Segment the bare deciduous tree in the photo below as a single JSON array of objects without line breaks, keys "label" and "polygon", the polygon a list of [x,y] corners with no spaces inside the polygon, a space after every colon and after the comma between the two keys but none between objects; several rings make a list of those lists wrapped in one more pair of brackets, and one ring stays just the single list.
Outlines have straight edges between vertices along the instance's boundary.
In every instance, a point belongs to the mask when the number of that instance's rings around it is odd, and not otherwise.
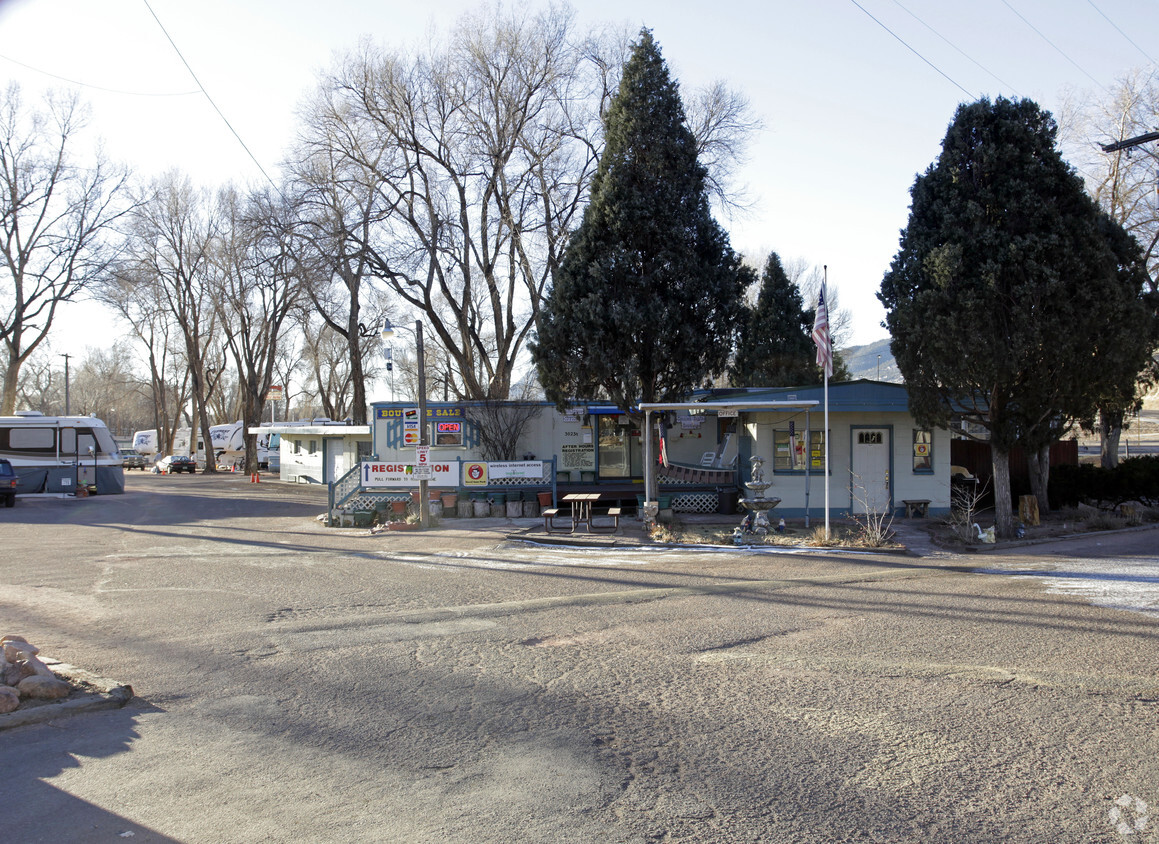
[{"label": "bare deciduous tree", "polygon": [[[1133,236],[1142,248],[1153,291],[1159,274],[1159,205],[1156,201],[1156,183],[1159,178],[1159,144],[1149,143],[1109,152],[1102,147],[1147,134],[1159,126],[1159,71],[1152,69],[1147,71],[1135,71],[1121,78],[1109,97],[1076,105],[1070,119],[1075,155],[1083,161],[1082,169],[1088,190],[1107,214]],[[1139,409],[1142,397],[1159,379],[1159,362],[1154,362],[1140,376],[1135,394],[1122,396],[1100,408],[1097,424],[1101,447],[1100,464],[1109,468],[1117,465],[1121,434],[1131,414]]]},{"label": "bare deciduous tree", "polygon": [[501,17],[495,12],[463,19],[446,44],[433,44],[417,55],[392,54],[366,46],[344,60],[328,81],[327,139],[339,157],[364,173],[376,196],[374,226],[365,232],[353,232],[366,248],[374,272],[409,308],[425,317],[433,335],[431,345],[441,347],[453,365],[458,398],[505,398],[509,393],[514,362],[524,347],[553,267],[586,193],[598,152],[600,91],[607,79],[573,36],[571,15],[554,8],[537,16]]},{"label": "bare deciduous tree", "polygon": [[[148,194],[134,210],[125,259],[119,275],[126,284],[147,286],[138,293],[143,298],[153,297],[171,314],[180,333],[194,406],[195,426],[200,428],[202,441],[208,445],[212,440],[207,402],[214,374],[220,374],[219,353],[212,352],[216,342],[218,311],[215,305],[216,288],[211,254],[218,231],[217,217],[206,193],[195,189],[187,179],[174,171],[153,183]],[[216,465],[207,450],[205,472],[216,472]]]},{"label": "bare deciduous tree", "polygon": [[14,411],[21,366],[49,334],[60,303],[72,300],[104,272],[113,252],[106,234],[126,209],[118,203],[125,193],[126,172],[109,164],[98,150],[90,163],[80,164],[72,151],[85,125],[85,112],[75,96],[46,96],[44,109],[26,110],[18,86],[10,85],[0,104],[0,251],[4,265],[0,273],[0,335],[6,355],[0,404],[0,415],[9,415]]},{"label": "bare deciduous tree", "polygon": [[242,420],[246,431],[246,473],[258,471],[257,435],[248,433],[250,427],[258,426],[266,393],[272,383],[282,329],[301,292],[301,269],[292,251],[292,221],[284,201],[270,194],[258,194],[245,201],[233,188],[222,192],[218,205],[223,224],[217,256],[219,273],[217,305],[228,348],[235,362]]}]

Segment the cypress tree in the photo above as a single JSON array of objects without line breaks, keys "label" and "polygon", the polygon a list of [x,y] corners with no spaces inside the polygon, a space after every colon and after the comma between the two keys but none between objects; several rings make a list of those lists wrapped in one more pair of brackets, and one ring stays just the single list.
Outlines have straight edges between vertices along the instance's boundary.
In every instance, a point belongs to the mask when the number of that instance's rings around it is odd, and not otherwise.
[{"label": "cypress tree", "polygon": [[705,169],[698,163],[695,139],[686,124],[682,101],[650,31],[643,30],[624,69],[621,84],[605,118],[605,144],[582,223],[570,239],[541,312],[532,354],[548,398],[562,405],[573,399],[606,398],[626,410],[637,403],[679,399],[725,369],[732,347],[745,283],[751,277],[710,212]]},{"label": "cypress tree", "polygon": [[946,134],[939,158],[914,183],[910,218],[878,296],[886,308],[892,350],[909,389],[911,410],[919,423],[947,426],[956,415],[986,428],[992,451],[998,532],[1008,537],[1013,529],[1008,453],[1016,444],[1036,453],[1070,420],[1088,416],[1098,399],[1115,392],[1114,385],[1132,382],[1148,357],[1153,339],[1142,288],[1137,245],[1132,257],[1084,190],[1082,181],[1056,150],[1054,119],[1031,101],[999,98],[960,106]]}]

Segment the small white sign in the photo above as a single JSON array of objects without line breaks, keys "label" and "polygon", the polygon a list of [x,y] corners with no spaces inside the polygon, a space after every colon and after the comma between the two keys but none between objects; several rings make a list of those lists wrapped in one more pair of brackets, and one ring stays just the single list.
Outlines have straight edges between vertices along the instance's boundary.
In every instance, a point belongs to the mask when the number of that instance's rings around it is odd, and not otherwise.
[{"label": "small white sign", "polygon": [[416,447],[416,466],[426,468],[430,462],[430,445],[420,445]]},{"label": "small white sign", "polygon": [[717,413],[718,418],[737,418],[739,413],[738,409],[720,409]]}]

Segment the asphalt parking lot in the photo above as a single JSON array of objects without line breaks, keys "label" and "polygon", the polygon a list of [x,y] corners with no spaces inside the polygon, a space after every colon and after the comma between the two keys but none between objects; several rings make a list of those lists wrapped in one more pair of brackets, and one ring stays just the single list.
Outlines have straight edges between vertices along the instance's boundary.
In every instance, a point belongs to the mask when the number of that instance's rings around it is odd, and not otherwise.
[{"label": "asphalt parking lot", "polygon": [[901,841],[1149,841],[1159,820],[1159,656],[1154,615],[1100,606],[996,570],[1057,567],[1060,560],[1114,560],[1121,579],[1154,560],[1154,530],[1038,546],[1010,554],[971,558],[838,553],[766,554],[617,547],[544,547],[507,538],[534,524],[472,519],[423,534],[323,528],[324,490],[227,477],[133,475],[123,496],[29,500],[0,511],[1,632],[23,633],[47,655],[132,686],[137,695],[126,707],[0,731],[0,768],[6,772],[5,841],[396,841],[400,842]]}]

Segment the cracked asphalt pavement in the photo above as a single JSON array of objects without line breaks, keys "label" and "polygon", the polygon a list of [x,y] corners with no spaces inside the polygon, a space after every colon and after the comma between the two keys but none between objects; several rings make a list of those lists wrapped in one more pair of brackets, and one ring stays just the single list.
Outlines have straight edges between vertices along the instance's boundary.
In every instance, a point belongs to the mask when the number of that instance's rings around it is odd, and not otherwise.
[{"label": "cracked asphalt pavement", "polygon": [[124,708],[0,731],[6,841],[351,842],[535,842],[1156,841],[1159,822],[1159,665],[1155,614],[1097,607],[1024,574],[1062,560],[1086,564],[1154,565],[1156,531],[1074,540],[988,555],[772,554],[651,548],[550,548],[508,540],[503,520],[449,520],[430,533],[330,529],[314,521],[326,501],[321,489],[248,482],[248,476],[130,476],[124,496],[29,500],[0,513],[0,633],[23,633],[48,656],[131,685],[138,696]]}]

